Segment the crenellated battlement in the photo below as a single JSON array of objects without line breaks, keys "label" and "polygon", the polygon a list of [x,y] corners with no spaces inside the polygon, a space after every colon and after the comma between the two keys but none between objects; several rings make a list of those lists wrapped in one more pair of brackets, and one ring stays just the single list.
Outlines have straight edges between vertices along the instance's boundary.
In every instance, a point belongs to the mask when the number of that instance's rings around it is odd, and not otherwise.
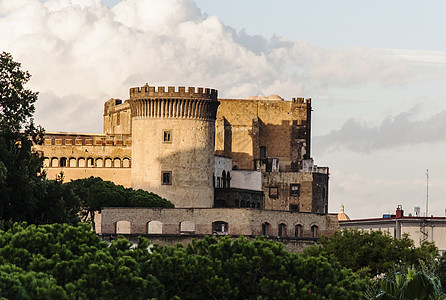
[{"label": "crenellated battlement", "polygon": [[215,89],[197,87],[188,87],[186,91],[186,87],[181,87],[168,86],[166,90],[166,87],[162,86],[156,87],[147,84],[142,87],[135,87],[130,89],[130,99],[153,98],[178,98],[189,99],[187,98],[213,100],[217,101],[218,91]]},{"label": "crenellated battlement", "polygon": [[134,88],[130,89],[130,104],[132,117],[141,118],[176,118],[197,119],[211,121],[215,121],[217,109],[219,104],[217,97],[218,92],[214,89],[189,87],[187,91],[184,87],[178,87],[177,91],[174,87],[168,87],[167,92],[163,86],[157,88],[146,85],[140,88]]},{"label": "crenellated battlement", "polygon": [[292,98],[292,102],[294,103],[305,104],[311,104],[311,98],[306,99],[304,98]]}]

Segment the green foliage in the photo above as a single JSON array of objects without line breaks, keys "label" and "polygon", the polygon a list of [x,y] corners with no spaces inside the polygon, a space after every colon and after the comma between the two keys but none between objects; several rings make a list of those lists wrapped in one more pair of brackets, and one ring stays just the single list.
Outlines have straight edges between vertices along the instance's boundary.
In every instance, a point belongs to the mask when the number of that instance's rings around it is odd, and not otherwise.
[{"label": "green foliage", "polygon": [[275,299],[279,298],[296,299],[349,299],[360,298],[367,284],[350,270],[344,269],[336,260],[323,257],[303,257],[298,254],[289,253],[284,249],[283,244],[264,240],[260,238],[254,241],[249,241],[243,237],[232,241],[228,236],[217,239],[213,237],[209,237],[195,242],[185,248],[181,246],[171,247],[153,247],[151,263],[147,265],[151,274],[155,275],[166,288],[165,293],[167,299],[177,295],[183,299],[204,299],[209,297],[219,299]]},{"label": "green foliage", "polygon": [[0,55],[0,130],[14,133],[18,133],[20,130],[24,130],[25,134],[29,134],[33,137],[37,137],[40,128],[35,128],[32,117],[35,110],[34,104],[37,100],[37,94],[28,89],[25,88],[25,85],[29,80],[31,76],[27,71],[22,71],[20,63],[14,61],[10,53],[2,52]]},{"label": "green foliage", "polygon": [[435,275],[426,273],[425,271],[417,271],[413,268],[409,268],[404,272],[393,272],[383,278],[376,281],[377,285],[379,288],[373,293],[368,294],[368,299],[378,299],[389,300],[393,299],[422,300],[446,299],[446,298],[441,289],[441,284],[439,280]]},{"label": "green foliage", "polygon": [[109,181],[105,181],[98,177],[92,177],[88,178],[75,180],[64,184],[67,187],[72,190],[79,199],[85,215],[84,221],[88,220],[88,217],[94,225],[94,212],[100,211],[102,207],[158,207],[173,208],[174,206],[171,202],[153,193],[142,190],[135,190],[131,188],[126,188]]},{"label": "green foliage", "polygon": [[163,299],[206,299],[210,298],[227,299],[360,299],[367,284],[350,270],[343,268],[334,258],[316,257],[305,257],[285,251],[282,244],[258,239],[252,242],[242,237],[233,241],[228,237],[218,238],[210,237],[197,241],[186,247],[179,245],[172,247],[155,245],[149,249],[149,242],[141,237],[137,246],[131,245],[127,240],[120,238],[110,244],[100,241],[98,237],[87,224],[80,224],[76,227],[65,224],[43,225],[39,226],[15,223],[8,231],[0,231],[0,298],[17,299],[144,299],[152,298]]},{"label": "green foliage", "polygon": [[436,260],[437,264],[435,272],[436,275],[439,279],[443,288],[443,292],[446,293],[446,252],[443,252],[437,261]]},{"label": "green foliage", "polygon": [[400,239],[396,239],[379,231],[366,232],[362,232],[356,229],[352,230],[345,229],[345,230],[337,232],[331,237],[325,237],[320,239],[320,245],[310,247],[305,251],[305,255],[310,256],[316,256],[321,255],[327,257],[334,255],[344,267],[349,268],[358,273],[366,277],[372,277],[390,271],[397,265],[406,265],[404,266],[418,265],[420,261],[428,261],[438,256],[438,250],[433,243],[425,243],[420,247],[416,248],[411,240],[406,234]]}]

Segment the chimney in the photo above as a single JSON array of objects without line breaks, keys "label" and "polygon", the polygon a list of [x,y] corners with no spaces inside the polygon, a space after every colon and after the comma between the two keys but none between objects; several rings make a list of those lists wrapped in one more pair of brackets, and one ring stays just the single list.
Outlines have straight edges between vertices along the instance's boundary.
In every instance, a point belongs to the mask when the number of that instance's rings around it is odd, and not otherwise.
[{"label": "chimney", "polygon": [[396,210],[396,218],[400,218],[404,216],[404,212],[402,208],[402,205],[398,205],[397,209]]}]

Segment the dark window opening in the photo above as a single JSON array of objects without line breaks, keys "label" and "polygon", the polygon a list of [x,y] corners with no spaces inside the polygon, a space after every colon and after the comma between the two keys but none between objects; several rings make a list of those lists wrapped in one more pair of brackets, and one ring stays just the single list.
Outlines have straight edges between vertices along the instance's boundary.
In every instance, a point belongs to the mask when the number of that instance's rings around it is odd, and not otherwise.
[{"label": "dark window opening", "polygon": [[281,237],[285,237],[286,235],[286,225],[283,223],[282,223],[278,225],[278,236]]},{"label": "dark window opening", "polygon": [[302,237],[303,235],[303,230],[302,225],[298,224],[296,225],[295,226],[295,237]]},{"label": "dark window opening", "polygon": [[272,198],[278,198],[279,194],[279,191],[278,187],[269,187],[269,197]]},{"label": "dark window opening", "polygon": [[60,167],[66,167],[67,165],[67,158],[63,157],[61,158],[60,159]]},{"label": "dark window opening", "polygon": [[290,211],[293,212],[299,212],[299,205],[297,204],[290,204]]},{"label": "dark window opening", "polygon": [[290,184],[290,196],[294,196],[299,197],[300,195],[300,184]]},{"label": "dark window opening", "polygon": [[317,225],[313,225],[311,228],[311,233],[313,238],[317,238],[319,234],[319,229]]},{"label": "dark window opening", "polygon": [[239,200],[236,199],[234,203],[234,207],[240,207]]},{"label": "dark window opening", "polygon": [[267,222],[266,222],[262,224],[262,235],[267,236],[269,235],[269,230],[270,224]]},{"label": "dark window opening", "polygon": [[259,146],[259,157],[260,159],[265,158],[266,158],[266,148],[265,146],[261,146],[260,148]]},{"label": "dark window opening", "polygon": [[227,180],[226,173],[223,169],[222,176],[222,180],[223,188],[226,188],[227,186]]},{"label": "dark window opening", "polygon": [[172,141],[172,134],[171,130],[163,130],[163,142],[166,143],[171,143]]},{"label": "dark window opening", "polygon": [[172,183],[172,172],[170,171],[166,171],[168,172],[162,172],[162,184],[165,185],[171,185]]},{"label": "dark window opening", "polygon": [[218,235],[227,235],[229,231],[229,227],[227,222],[221,221],[216,221],[212,223],[212,230],[213,234]]}]

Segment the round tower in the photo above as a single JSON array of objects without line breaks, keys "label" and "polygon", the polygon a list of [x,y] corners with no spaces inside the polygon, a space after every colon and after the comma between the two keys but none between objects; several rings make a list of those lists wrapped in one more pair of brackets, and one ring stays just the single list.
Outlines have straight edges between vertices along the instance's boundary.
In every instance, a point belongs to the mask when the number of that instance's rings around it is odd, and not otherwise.
[{"label": "round tower", "polygon": [[217,90],[189,87],[186,91],[185,87],[179,87],[177,91],[174,87],[161,87],[155,88],[146,84],[143,88],[130,88],[130,100],[132,119],[132,168],[131,175],[132,187],[136,189],[140,188],[157,194],[171,201],[177,207],[212,207],[214,198],[213,182],[215,125],[216,114],[219,103],[217,99]]}]

